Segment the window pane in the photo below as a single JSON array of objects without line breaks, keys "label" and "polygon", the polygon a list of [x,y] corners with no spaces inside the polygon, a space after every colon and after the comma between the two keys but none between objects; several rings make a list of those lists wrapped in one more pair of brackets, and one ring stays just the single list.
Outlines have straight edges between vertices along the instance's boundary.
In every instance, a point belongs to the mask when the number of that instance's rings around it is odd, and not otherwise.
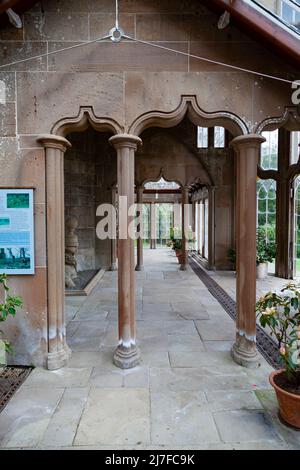
[{"label": "window pane", "polygon": [[202,127],[198,127],[197,142],[197,147],[200,148],[207,148],[208,146],[208,128]]},{"label": "window pane", "polygon": [[266,170],[270,169],[277,170],[278,166],[278,129],[272,131],[267,131],[262,133],[262,136],[266,138],[266,141],[262,144],[261,149],[261,167]]},{"label": "window pane", "polygon": [[290,24],[294,23],[293,22],[293,8],[285,3],[286,2],[282,2],[282,18]]},{"label": "window pane", "polygon": [[208,199],[205,199],[204,205],[205,207],[205,212],[204,216],[205,220],[205,226],[204,243],[204,256],[207,260],[208,258]]},{"label": "window pane", "polygon": [[225,146],[225,129],[222,127],[216,126],[214,129],[214,147],[217,148],[224,148]]},{"label": "window pane", "polygon": [[294,275],[299,278],[300,272],[300,178],[298,175],[295,180],[294,202],[295,205],[294,210],[294,215],[295,219],[294,225],[295,229],[294,238]]},{"label": "window pane", "polygon": [[266,242],[275,242],[276,215],[276,184],[275,180],[270,179],[268,180],[258,180],[257,185],[257,226],[265,228],[266,238]]},{"label": "window pane", "polygon": [[291,143],[290,160],[291,164],[296,163],[297,163],[299,156],[300,147],[299,149],[300,139],[300,131],[293,131],[295,132],[291,132]]}]

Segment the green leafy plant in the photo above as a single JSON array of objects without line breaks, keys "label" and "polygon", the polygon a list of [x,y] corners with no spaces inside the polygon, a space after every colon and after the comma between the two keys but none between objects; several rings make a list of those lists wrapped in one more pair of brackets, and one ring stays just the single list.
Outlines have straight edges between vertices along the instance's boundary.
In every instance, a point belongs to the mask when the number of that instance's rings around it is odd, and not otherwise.
[{"label": "green leafy plant", "polygon": [[[22,307],[22,299],[18,296],[13,296],[9,294],[10,289],[7,284],[7,274],[0,274],[0,283],[3,287],[4,295],[4,302],[0,304],[0,322],[4,322],[9,316],[15,316],[18,308]],[[6,340],[2,339],[3,343],[4,343],[6,352],[12,352],[12,347],[10,343]],[[0,329],[0,338],[2,338],[4,333]]]},{"label": "green leafy plant", "polygon": [[258,264],[268,262],[272,262],[275,257],[276,253],[276,246],[274,242],[268,242],[267,239],[266,232],[266,228],[264,227],[260,227],[257,229],[256,242],[256,263]]},{"label": "green leafy plant", "polygon": [[281,360],[285,368],[286,376],[289,382],[299,384],[300,380],[300,290],[300,286],[292,282],[285,285],[280,292],[273,291],[266,294],[259,299],[256,304],[256,311],[258,315],[261,326],[269,329],[270,334],[276,338],[280,354]]},{"label": "green leafy plant", "polygon": [[[269,226],[264,226],[257,228],[256,241],[256,263],[258,264],[266,262],[272,262],[276,255],[276,244],[273,242],[268,242],[266,239],[266,234],[269,230],[270,227],[270,232],[273,228]],[[234,248],[230,248],[227,253],[228,259],[233,263],[234,267],[236,263],[236,251]]]},{"label": "green leafy plant", "polygon": [[236,261],[236,250],[234,248],[230,248],[227,253],[228,258],[235,267]]}]

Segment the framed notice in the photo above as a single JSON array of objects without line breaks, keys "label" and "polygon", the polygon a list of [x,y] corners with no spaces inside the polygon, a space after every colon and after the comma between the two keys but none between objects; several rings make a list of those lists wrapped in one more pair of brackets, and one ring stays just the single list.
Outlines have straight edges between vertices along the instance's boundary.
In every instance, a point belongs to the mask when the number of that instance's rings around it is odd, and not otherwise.
[{"label": "framed notice", "polygon": [[0,189],[0,273],[13,274],[34,274],[34,231],[33,208],[33,189]]}]

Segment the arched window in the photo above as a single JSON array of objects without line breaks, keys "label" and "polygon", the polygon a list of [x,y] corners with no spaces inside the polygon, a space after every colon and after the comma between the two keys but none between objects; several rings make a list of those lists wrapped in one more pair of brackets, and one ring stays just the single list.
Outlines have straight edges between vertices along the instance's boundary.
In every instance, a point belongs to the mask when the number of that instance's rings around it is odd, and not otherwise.
[{"label": "arched window", "polygon": [[278,168],[278,129],[272,131],[268,131],[262,132],[262,136],[267,140],[262,144],[261,149],[261,154],[260,163],[261,167],[265,170],[270,170],[268,169],[277,170]]},{"label": "arched window", "polygon": [[275,242],[276,236],[276,181],[272,179],[266,180],[258,180],[257,185],[257,226],[266,228],[266,240],[269,242]]},{"label": "arched window", "polygon": [[294,258],[295,260],[294,273],[298,278],[300,275],[300,174],[295,178],[294,185]]},{"label": "arched window", "polygon": [[150,239],[150,205],[144,203],[142,206],[143,226],[143,238],[144,244],[148,244]]}]

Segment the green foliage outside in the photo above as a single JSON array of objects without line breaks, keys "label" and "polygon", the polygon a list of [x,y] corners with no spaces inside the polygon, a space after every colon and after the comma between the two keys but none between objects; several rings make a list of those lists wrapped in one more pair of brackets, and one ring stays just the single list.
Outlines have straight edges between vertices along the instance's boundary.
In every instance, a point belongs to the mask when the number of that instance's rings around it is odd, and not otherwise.
[{"label": "green foliage outside", "polygon": [[272,232],[273,228],[272,226],[266,226],[259,227],[257,228],[256,243],[256,249],[257,251],[256,256],[256,260],[257,264],[267,262],[272,262],[276,255],[276,244],[273,242],[269,242],[266,240],[270,240],[268,233]]},{"label": "green foliage outside", "polygon": [[[7,274],[0,274],[0,283],[3,287],[4,293],[4,299],[3,303],[0,303],[0,322],[6,321],[9,316],[15,316],[18,308],[22,307],[22,299],[18,296],[11,296],[9,293],[10,289],[7,284]],[[3,343],[4,343],[6,352],[12,352],[12,347],[10,343],[4,339],[2,339]],[[3,338],[3,333],[0,329],[0,339]]]},{"label": "green foliage outside", "polygon": [[[276,255],[276,242],[271,242],[266,241],[275,239],[275,227],[270,225],[265,225],[257,228],[256,239],[256,262],[257,264],[265,262],[272,262]],[[235,267],[236,259],[236,251],[233,247],[228,250],[228,258],[233,264]]]}]

